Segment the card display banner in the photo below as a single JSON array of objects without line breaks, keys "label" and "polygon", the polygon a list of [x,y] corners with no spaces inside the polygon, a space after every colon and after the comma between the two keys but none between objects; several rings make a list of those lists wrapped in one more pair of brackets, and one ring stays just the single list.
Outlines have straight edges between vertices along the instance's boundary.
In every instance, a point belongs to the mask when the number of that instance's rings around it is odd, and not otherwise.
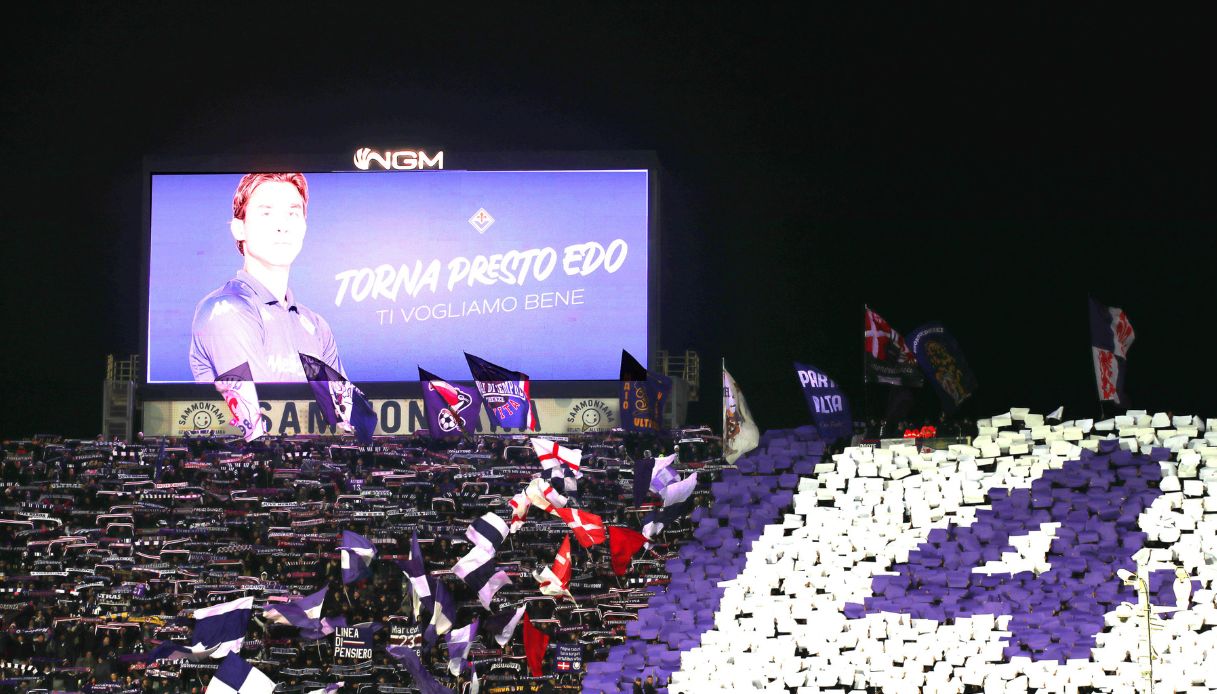
[{"label": "card display banner", "polygon": [[978,387],[978,383],[954,337],[940,323],[932,322],[918,327],[909,334],[908,341],[919,366],[936,391],[942,403],[944,414],[952,415],[960,404],[974,393]]},{"label": "card display banner", "polygon": [[827,441],[848,440],[852,437],[852,418],[848,399],[837,383],[815,366],[795,362],[794,367],[808,405],[812,419],[821,437]]}]

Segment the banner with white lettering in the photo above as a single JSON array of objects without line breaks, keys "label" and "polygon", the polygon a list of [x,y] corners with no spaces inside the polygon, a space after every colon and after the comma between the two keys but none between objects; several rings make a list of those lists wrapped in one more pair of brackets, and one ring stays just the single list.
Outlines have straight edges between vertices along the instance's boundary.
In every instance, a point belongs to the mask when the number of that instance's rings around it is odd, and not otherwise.
[{"label": "banner with white lettering", "polygon": [[[249,225],[256,218],[234,205],[243,173],[152,174],[147,334],[148,383],[194,382],[191,366],[192,325],[200,309],[257,324],[262,360],[299,371],[296,352],[315,353],[300,346],[316,342],[341,360],[318,353],[356,383],[413,381],[415,362],[445,376],[465,372],[461,349],[475,349],[541,380],[615,380],[620,349],[646,355],[648,331],[650,175],[647,170],[478,171],[452,170],[303,173],[305,195],[295,209],[301,234],[298,243],[277,260],[290,266],[289,310],[254,309],[244,299],[261,290],[237,272],[247,260],[237,248],[229,225],[236,213]],[[230,297],[227,301],[203,301],[208,296]]]},{"label": "banner with white lettering", "polygon": [[836,383],[817,367],[795,362],[794,367],[808,404],[812,419],[822,438],[828,441],[847,440],[852,436],[852,419],[848,399]]}]

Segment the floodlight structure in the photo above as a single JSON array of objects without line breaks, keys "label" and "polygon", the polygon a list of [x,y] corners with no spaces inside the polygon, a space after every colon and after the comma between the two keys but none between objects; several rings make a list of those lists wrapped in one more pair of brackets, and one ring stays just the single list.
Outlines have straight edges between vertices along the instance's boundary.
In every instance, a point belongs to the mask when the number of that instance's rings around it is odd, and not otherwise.
[{"label": "floodlight structure", "polygon": [[1153,617],[1149,591],[1147,583],[1139,573],[1134,573],[1125,569],[1121,569],[1116,572],[1124,585],[1132,587],[1137,591],[1138,596],[1137,613],[1143,618],[1145,629],[1143,638],[1146,654],[1137,658],[1138,660],[1145,659],[1147,668],[1141,672],[1146,678],[1146,693],[1153,694],[1154,689],[1153,668],[1153,662],[1157,659],[1157,655],[1152,646],[1152,631],[1161,627]]},{"label": "floodlight structure", "polygon": [[[1140,572],[1136,573],[1123,569],[1117,570],[1117,575],[1125,585],[1132,587],[1138,592],[1138,603],[1135,611],[1143,618],[1145,628],[1143,637],[1146,654],[1137,658],[1146,660],[1146,669],[1141,672],[1146,678],[1146,693],[1154,694],[1153,663],[1158,657],[1152,645],[1152,632],[1162,628],[1161,620],[1153,615],[1185,610],[1189,607],[1191,595],[1191,579],[1183,568],[1176,568],[1176,578],[1173,588],[1176,599],[1176,606],[1152,606],[1148,585]],[[1123,603],[1122,606],[1133,607],[1130,603]]]}]

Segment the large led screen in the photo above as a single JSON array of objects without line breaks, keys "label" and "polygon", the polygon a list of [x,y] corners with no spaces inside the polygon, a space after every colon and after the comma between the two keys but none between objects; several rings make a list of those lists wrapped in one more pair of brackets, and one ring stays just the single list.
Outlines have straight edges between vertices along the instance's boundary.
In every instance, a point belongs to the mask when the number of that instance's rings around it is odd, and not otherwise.
[{"label": "large led screen", "polygon": [[622,348],[643,359],[648,351],[648,171],[447,171],[307,173],[300,179],[268,180],[244,189],[241,221],[234,223],[234,202],[242,174],[153,174],[151,184],[147,362],[149,383],[209,381],[234,366],[248,361],[255,381],[288,382],[304,380],[297,352],[322,357],[356,382],[415,381],[418,365],[446,379],[467,380],[466,351],[543,381],[617,379]]}]

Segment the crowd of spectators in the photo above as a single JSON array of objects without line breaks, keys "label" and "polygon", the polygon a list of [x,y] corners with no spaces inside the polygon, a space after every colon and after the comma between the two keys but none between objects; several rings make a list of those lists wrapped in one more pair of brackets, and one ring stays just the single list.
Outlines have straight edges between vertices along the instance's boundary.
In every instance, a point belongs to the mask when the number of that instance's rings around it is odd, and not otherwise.
[{"label": "crowd of spectators", "polygon": [[[486,614],[476,596],[450,569],[468,548],[464,533],[470,522],[489,511],[508,518],[508,500],[542,470],[525,435],[481,435],[451,442],[415,436],[378,438],[370,448],[327,437],[278,437],[248,443],[229,437],[202,436],[124,443],[39,438],[4,442],[0,471],[0,691],[203,692],[218,661],[146,661],[145,654],[165,639],[188,643],[195,609],[247,596],[255,597],[255,611],[240,655],[281,684],[278,691],[308,691],[342,680],[346,691],[415,692],[413,680],[383,649],[388,645],[411,645],[439,683],[459,691],[470,679],[449,676],[443,638],[432,648],[423,644],[399,561],[408,556],[411,534],[417,532],[428,570],[449,589],[457,605],[456,627]],[[551,636],[542,677],[530,677],[519,632],[503,649],[485,634],[468,654],[485,692],[578,691],[582,668],[570,655],[576,651],[584,663],[603,658],[609,647],[625,639],[625,625],[667,579],[663,566],[690,529],[686,522],[669,523],[623,578],[612,573],[608,546],[573,547],[572,601],[541,595],[531,572],[549,565],[569,528],[560,520],[535,510],[498,552],[496,562],[513,580],[495,596],[492,611],[525,605],[532,624]],[[636,461],[676,451],[681,474],[698,473],[694,505],[708,505],[708,488],[723,466],[717,439],[701,431],[646,435],[616,432],[559,437],[565,446],[583,450],[582,477],[570,505],[600,515],[606,524],[640,529],[657,498],[635,507],[633,476]],[[296,628],[259,618],[269,600],[312,593],[329,586],[322,615],[344,615],[348,624],[378,623],[372,659],[363,661],[335,657],[333,637],[303,642]],[[337,542],[344,529],[369,537],[378,549],[371,578],[343,586]]]}]

